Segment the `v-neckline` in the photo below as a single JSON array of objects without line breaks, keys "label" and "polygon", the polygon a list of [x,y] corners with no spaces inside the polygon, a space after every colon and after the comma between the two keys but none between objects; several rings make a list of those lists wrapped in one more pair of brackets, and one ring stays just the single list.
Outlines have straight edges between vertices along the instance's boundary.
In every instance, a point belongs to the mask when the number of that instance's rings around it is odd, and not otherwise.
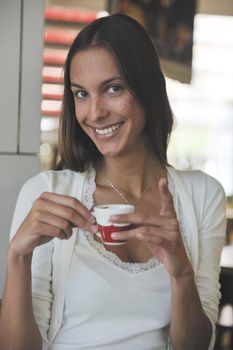
[{"label": "v-neckline", "polygon": [[[107,250],[103,243],[95,240],[93,234],[88,232],[89,231],[84,231],[87,240],[89,245],[94,252],[100,256],[107,262],[119,268],[132,274],[136,274],[150,270],[157,267],[161,265],[160,261],[155,257],[151,257],[148,261],[144,262],[130,262],[122,261],[118,255],[114,252]],[[96,189],[96,181],[95,183],[96,176],[96,172],[93,167],[88,169],[87,174],[84,191],[83,202],[86,207],[90,210],[94,207],[94,193]],[[171,175],[167,168],[167,175],[168,185],[169,189],[172,194],[176,211],[178,207],[179,208],[177,192],[176,194],[175,189]],[[182,231],[182,235],[185,241],[184,233]]]}]

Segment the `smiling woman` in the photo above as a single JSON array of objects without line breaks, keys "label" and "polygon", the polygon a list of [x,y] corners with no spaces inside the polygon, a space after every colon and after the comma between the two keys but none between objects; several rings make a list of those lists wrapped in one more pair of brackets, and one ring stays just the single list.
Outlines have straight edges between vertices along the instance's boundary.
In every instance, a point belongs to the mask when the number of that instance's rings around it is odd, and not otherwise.
[{"label": "smiling woman", "polygon": [[118,155],[130,148],[141,146],[142,131],[145,124],[144,110],[129,90],[121,75],[115,59],[112,53],[108,49],[96,46],[87,50],[82,50],[74,55],[70,69],[71,89],[74,95],[75,111],[76,117],[79,125],[101,154],[103,156],[109,156]]},{"label": "smiling woman", "polygon": [[[62,161],[66,166],[77,171],[88,169],[89,159],[92,163],[94,154],[96,160],[101,159],[101,153],[80,128],[80,124],[75,122],[75,114],[78,119],[77,108],[83,108],[80,99],[87,99],[93,101],[91,105],[97,111],[96,107],[101,107],[102,98],[96,99],[97,95],[86,90],[87,86],[82,86],[80,81],[75,81],[75,68],[79,75],[76,79],[80,79],[81,74],[89,73],[86,77],[93,90],[92,75],[98,76],[99,91],[102,88],[102,95],[109,98],[116,108],[138,108],[147,119],[143,131],[159,161],[163,164],[167,164],[167,157],[166,153],[169,136],[172,128],[173,118],[166,92],[164,76],[161,71],[158,58],[151,41],[141,26],[130,17],[118,15],[100,19],[80,32],[71,47],[66,60],[64,75],[65,86],[64,93],[64,100],[61,118],[60,139],[60,148]],[[100,125],[107,129],[111,126],[113,115],[106,125]],[[74,102],[72,94],[75,90],[78,95]],[[132,110],[132,119],[136,111]],[[81,85],[75,88],[76,83]],[[77,161],[77,151],[79,156]]]},{"label": "smiling woman", "polygon": [[[134,19],[117,14],[93,21],[79,33],[71,46],[65,65],[64,95],[60,124],[60,152],[64,170],[43,172],[31,179],[23,186],[18,199],[11,229],[11,240],[8,251],[8,272],[0,319],[0,347],[4,349],[31,350],[81,350],[88,349],[111,350],[125,349],[154,350],[177,349],[201,350],[212,349],[214,344],[214,327],[218,313],[219,290],[218,276],[220,255],[225,235],[225,196],[221,185],[214,179],[198,171],[178,171],[167,164],[167,145],[173,122],[173,117],[167,97],[165,83],[156,52],[145,30]],[[110,216],[104,214],[104,222],[98,222],[97,207],[108,209],[117,207],[119,211]],[[108,231],[108,241],[103,237]]]}]

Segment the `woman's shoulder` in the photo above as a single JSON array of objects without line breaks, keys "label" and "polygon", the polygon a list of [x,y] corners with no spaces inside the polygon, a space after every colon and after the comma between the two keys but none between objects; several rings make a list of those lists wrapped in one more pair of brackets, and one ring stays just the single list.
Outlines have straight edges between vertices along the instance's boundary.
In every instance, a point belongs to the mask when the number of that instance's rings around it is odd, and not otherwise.
[{"label": "woman's shoulder", "polygon": [[200,170],[185,170],[175,169],[174,167],[170,167],[169,166],[168,171],[175,181],[177,185],[181,184],[190,190],[199,192],[203,193],[203,191],[207,191],[216,190],[224,193],[224,190],[222,185],[221,184],[217,179],[210,175]]},{"label": "woman's shoulder", "polygon": [[178,170],[169,166],[168,172],[172,178],[174,183],[175,188],[181,201],[183,205],[183,209],[186,213],[187,217],[191,211],[190,210],[190,206],[193,206],[194,209],[199,222],[204,222],[207,218],[211,218],[209,222],[214,220],[214,217],[223,219],[225,214],[226,200],[226,195],[223,187],[218,180],[202,171],[198,170]]},{"label": "woman's shoulder", "polygon": [[65,169],[63,170],[48,170],[42,171],[33,176],[27,180],[28,183],[33,182],[31,183],[36,182],[45,181],[49,182],[57,180],[60,180],[71,179],[75,177],[83,176],[86,173],[77,172],[69,169]]},{"label": "woman's shoulder", "polygon": [[25,183],[22,188],[23,191],[30,191],[47,192],[45,191],[61,193],[68,191],[69,193],[71,189],[79,183],[81,184],[87,175],[87,171],[82,173],[74,171],[69,169],[63,170],[49,170],[43,171],[39,173],[28,179]]}]

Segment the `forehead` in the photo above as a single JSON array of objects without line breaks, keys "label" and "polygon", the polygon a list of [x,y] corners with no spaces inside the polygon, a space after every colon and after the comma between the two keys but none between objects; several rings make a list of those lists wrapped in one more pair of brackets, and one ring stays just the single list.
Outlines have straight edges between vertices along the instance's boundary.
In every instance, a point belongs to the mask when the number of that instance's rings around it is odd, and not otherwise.
[{"label": "forehead", "polygon": [[100,47],[95,47],[93,48],[89,48],[81,51],[75,54],[71,62],[70,73],[71,81],[76,80],[87,80],[96,78],[104,80],[109,78],[110,76],[115,75],[121,76],[120,70],[118,66],[117,62],[113,54],[108,49]]}]

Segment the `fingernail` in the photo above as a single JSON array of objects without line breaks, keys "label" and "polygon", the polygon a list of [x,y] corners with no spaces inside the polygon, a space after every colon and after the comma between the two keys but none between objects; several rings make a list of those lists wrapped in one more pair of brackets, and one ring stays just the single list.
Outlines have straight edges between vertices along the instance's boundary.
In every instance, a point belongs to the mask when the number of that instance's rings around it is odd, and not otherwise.
[{"label": "fingernail", "polygon": [[168,185],[167,180],[168,179],[164,178],[164,184],[167,186]]}]

